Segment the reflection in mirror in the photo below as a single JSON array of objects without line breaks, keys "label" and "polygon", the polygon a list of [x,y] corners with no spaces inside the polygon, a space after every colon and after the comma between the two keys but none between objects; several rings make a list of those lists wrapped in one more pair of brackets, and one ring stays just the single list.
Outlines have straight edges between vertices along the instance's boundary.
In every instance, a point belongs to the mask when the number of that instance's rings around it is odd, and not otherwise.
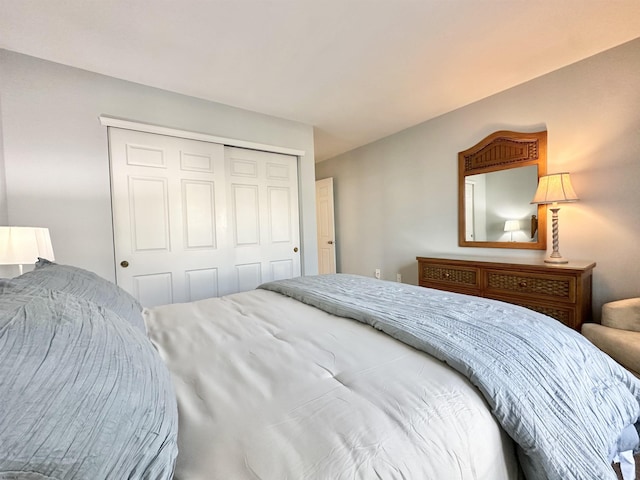
[{"label": "reflection in mirror", "polygon": [[467,221],[465,223],[466,233],[465,237],[469,241],[512,242],[537,242],[537,233],[531,233],[531,215],[537,215],[537,206],[530,203],[535,193],[538,180],[537,165],[523,167],[475,175],[465,176],[465,208]]},{"label": "reflection in mirror", "polygon": [[524,133],[506,131],[498,131],[488,136],[472,147],[458,153],[458,237],[460,246],[467,247],[535,249],[546,250],[546,209],[531,204],[540,176],[546,175],[546,151],[547,131]]}]

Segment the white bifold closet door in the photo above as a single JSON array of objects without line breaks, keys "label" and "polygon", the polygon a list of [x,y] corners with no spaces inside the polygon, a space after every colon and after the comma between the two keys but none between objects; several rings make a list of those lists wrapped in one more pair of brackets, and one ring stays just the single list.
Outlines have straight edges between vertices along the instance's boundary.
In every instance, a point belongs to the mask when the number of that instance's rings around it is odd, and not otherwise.
[{"label": "white bifold closet door", "polygon": [[191,301],[253,289],[263,282],[300,276],[298,187],[297,158],[293,156],[225,146],[219,144],[109,127],[114,234],[117,283],[147,307],[171,303]]}]

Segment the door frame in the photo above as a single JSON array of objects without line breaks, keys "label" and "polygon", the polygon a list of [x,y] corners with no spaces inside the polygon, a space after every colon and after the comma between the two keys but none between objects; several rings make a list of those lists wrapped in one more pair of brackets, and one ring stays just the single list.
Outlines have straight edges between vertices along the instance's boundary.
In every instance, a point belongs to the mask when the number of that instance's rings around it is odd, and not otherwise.
[{"label": "door frame", "polygon": [[305,157],[306,152],[302,150],[276,146],[212,135],[150,124],[104,115],[99,115],[100,124],[107,127],[113,127],[144,132],[189,139],[221,144],[228,146],[238,147],[274,153],[281,153],[298,157],[298,163],[301,157]]}]

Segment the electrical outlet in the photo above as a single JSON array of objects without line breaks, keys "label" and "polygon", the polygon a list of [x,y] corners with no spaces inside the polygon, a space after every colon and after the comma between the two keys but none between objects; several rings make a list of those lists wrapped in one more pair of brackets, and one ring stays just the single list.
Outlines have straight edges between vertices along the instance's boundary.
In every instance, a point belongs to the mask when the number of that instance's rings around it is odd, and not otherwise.
[{"label": "electrical outlet", "polygon": [[396,281],[400,283],[402,282],[402,277],[401,273],[397,273],[396,277]]},{"label": "electrical outlet", "polygon": [[378,267],[376,270],[375,268],[375,277],[376,279],[380,279],[381,277],[381,271]]}]

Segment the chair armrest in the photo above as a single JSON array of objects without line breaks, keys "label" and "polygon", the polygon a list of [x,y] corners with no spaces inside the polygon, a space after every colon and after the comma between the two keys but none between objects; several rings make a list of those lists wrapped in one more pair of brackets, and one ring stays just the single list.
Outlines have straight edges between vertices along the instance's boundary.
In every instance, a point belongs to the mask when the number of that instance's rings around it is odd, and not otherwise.
[{"label": "chair armrest", "polygon": [[602,306],[602,316],[601,323],[606,326],[619,329],[635,331],[640,333],[640,298],[631,298],[607,303]]},{"label": "chair armrest", "polygon": [[585,323],[582,327],[582,334],[600,349],[611,357],[620,364],[629,370],[635,375],[640,377],[640,332],[622,330],[593,323]]}]

